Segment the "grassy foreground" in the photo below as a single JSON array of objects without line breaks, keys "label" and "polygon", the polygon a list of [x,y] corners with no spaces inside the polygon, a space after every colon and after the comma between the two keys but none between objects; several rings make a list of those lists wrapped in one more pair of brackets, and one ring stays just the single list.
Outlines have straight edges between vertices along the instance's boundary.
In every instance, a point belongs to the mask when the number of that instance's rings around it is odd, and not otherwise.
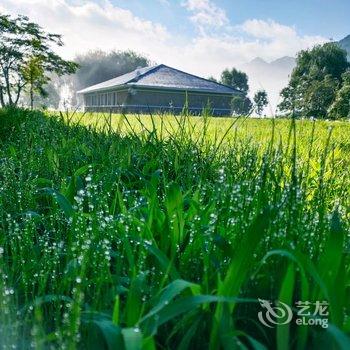
[{"label": "grassy foreground", "polygon": [[[108,117],[92,122],[96,116],[46,116],[38,112],[2,109],[0,117],[0,344],[3,348],[116,349],[289,349],[350,349],[350,303],[349,223],[350,215],[350,125],[346,123],[272,121],[262,120],[156,117]],[[296,301],[328,301],[329,327],[297,325],[293,322],[266,327],[258,320],[258,313],[263,310],[258,299],[279,300],[294,308]]]}]

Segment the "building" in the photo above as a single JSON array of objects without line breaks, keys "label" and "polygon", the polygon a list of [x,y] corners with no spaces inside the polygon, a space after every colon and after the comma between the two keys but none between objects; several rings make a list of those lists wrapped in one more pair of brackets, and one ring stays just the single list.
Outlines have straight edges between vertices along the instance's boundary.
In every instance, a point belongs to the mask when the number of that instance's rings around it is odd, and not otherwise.
[{"label": "building", "polygon": [[178,113],[182,111],[186,104],[191,114],[201,114],[204,108],[209,106],[213,115],[227,116],[231,114],[231,102],[233,94],[239,94],[239,91],[231,87],[189,74],[162,64],[156,66],[137,69],[129,73],[96,85],[91,86],[80,91],[78,93],[82,98],[85,111],[117,112],[130,113],[144,113],[165,112]]}]

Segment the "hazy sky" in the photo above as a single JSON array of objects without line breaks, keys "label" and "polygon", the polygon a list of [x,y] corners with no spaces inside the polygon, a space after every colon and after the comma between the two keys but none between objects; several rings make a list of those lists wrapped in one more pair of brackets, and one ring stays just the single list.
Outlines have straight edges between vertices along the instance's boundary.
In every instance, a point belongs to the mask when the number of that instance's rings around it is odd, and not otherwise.
[{"label": "hazy sky", "polygon": [[283,1],[271,0],[146,0],[139,1],[130,0],[0,0],[0,11],[13,14],[25,14],[48,30],[63,34],[65,45],[61,52],[66,58],[72,58],[75,54],[97,48],[122,50],[133,49],[148,56],[154,62],[166,64],[205,76],[213,75],[217,77],[224,68],[241,64],[259,56],[269,61],[286,55],[294,56],[297,51],[333,38],[338,40],[350,33],[349,15],[350,11],[350,0],[287,0]]}]

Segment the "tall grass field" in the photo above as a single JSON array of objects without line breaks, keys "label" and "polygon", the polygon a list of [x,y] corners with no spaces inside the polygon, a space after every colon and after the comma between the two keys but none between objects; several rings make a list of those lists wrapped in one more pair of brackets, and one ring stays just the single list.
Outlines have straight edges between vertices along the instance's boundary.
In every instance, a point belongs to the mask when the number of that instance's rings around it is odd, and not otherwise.
[{"label": "tall grass field", "polygon": [[[283,119],[212,118],[204,112],[203,117],[175,116],[133,116],[41,113],[24,110],[2,109],[0,113],[0,344],[3,349],[122,349],[129,350],[180,349],[280,349],[350,349],[350,252],[349,247],[350,209],[350,123]],[[312,311],[321,302],[328,305],[324,312],[310,313],[303,318],[303,324],[296,323],[299,302],[307,303]],[[284,312],[282,305],[288,306],[293,318],[264,323],[273,313]]]}]

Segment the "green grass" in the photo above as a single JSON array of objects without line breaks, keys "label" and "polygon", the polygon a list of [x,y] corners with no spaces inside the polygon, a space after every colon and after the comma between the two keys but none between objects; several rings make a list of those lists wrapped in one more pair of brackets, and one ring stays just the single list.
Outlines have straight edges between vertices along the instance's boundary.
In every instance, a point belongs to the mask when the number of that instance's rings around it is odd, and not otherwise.
[{"label": "green grass", "polygon": [[[51,115],[19,110],[1,110],[0,119],[0,344],[3,348],[118,349],[289,349],[349,349],[350,309],[349,219],[350,215],[350,123],[271,120],[143,116]],[[293,307],[295,301],[328,300],[330,327],[285,325],[268,328],[259,323],[257,315],[262,309],[257,299],[280,300]]]}]

